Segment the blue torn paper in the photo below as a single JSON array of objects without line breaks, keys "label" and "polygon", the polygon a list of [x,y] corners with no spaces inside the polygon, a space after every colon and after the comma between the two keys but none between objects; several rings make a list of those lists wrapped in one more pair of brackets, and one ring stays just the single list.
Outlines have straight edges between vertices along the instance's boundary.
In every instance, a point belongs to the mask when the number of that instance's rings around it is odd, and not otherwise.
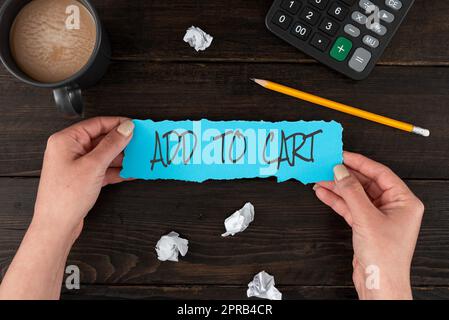
[{"label": "blue torn paper", "polygon": [[207,120],[195,121],[166,121],[156,122],[149,120],[134,120],[135,127],[133,137],[126,149],[121,174],[122,178],[137,178],[150,180],[167,179],[201,182],[211,179],[228,179],[277,177],[279,183],[293,178],[306,184],[316,182],[333,180],[333,167],[343,162],[342,127],[338,122],[311,121],[286,122],[240,121],[224,121],[216,122]]}]

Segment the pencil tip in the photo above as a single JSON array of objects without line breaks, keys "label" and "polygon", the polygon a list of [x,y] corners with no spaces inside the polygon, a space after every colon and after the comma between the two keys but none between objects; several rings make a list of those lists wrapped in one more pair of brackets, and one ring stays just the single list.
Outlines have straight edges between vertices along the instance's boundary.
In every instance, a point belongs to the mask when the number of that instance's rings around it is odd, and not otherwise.
[{"label": "pencil tip", "polygon": [[252,78],[250,79],[259,85],[264,87],[266,86],[266,82],[268,81],[264,80],[255,78]]}]

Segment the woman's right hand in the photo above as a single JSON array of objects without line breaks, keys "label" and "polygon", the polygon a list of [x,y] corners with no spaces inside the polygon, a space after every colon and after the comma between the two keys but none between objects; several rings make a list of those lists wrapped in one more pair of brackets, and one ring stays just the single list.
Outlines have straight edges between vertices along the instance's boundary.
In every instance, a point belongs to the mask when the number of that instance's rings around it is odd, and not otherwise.
[{"label": "woman's right hand", "polygon": [[424,205],[410,190],[404,182],[387,167],[359,154],[344,152],[344,165],[339,165],[334,168],[335,182],[321,182],[315,185],[314,189],[318,198],[346,220],[352,228],[354,253],[353,264],[353,280],[360,299],[412,299],[410,280],[410,269],[424,210]]}]

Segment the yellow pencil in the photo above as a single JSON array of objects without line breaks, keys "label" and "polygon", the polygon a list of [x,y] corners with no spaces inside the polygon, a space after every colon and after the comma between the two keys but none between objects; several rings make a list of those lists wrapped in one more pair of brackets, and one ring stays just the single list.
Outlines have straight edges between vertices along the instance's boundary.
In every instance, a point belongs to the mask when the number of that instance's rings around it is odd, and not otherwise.
[{"label": "yellow pencil", "polygon": [[265,88],[290,96],[316,104],[325,107],[332,109],[358,117],[405,131],[413,133],[426,137],[430,137],[430,131],[410,124],[372,113],[367,111],[346,105],[317,96],[266,80],[258,79],[250,79]]}]

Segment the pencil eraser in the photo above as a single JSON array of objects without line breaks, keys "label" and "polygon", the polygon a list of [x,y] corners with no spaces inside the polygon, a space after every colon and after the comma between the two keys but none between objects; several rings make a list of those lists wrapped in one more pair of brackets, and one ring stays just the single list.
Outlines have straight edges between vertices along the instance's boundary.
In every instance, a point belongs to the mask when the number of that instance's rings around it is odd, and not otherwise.
[{"label": "pencil eraser", "polygon": [[427,129],[422,128],[418,127],[414,127],[413,129],[413,133],[415,133],[422,136],[427,137],[431,136],[430,135],[430,131]]}]

